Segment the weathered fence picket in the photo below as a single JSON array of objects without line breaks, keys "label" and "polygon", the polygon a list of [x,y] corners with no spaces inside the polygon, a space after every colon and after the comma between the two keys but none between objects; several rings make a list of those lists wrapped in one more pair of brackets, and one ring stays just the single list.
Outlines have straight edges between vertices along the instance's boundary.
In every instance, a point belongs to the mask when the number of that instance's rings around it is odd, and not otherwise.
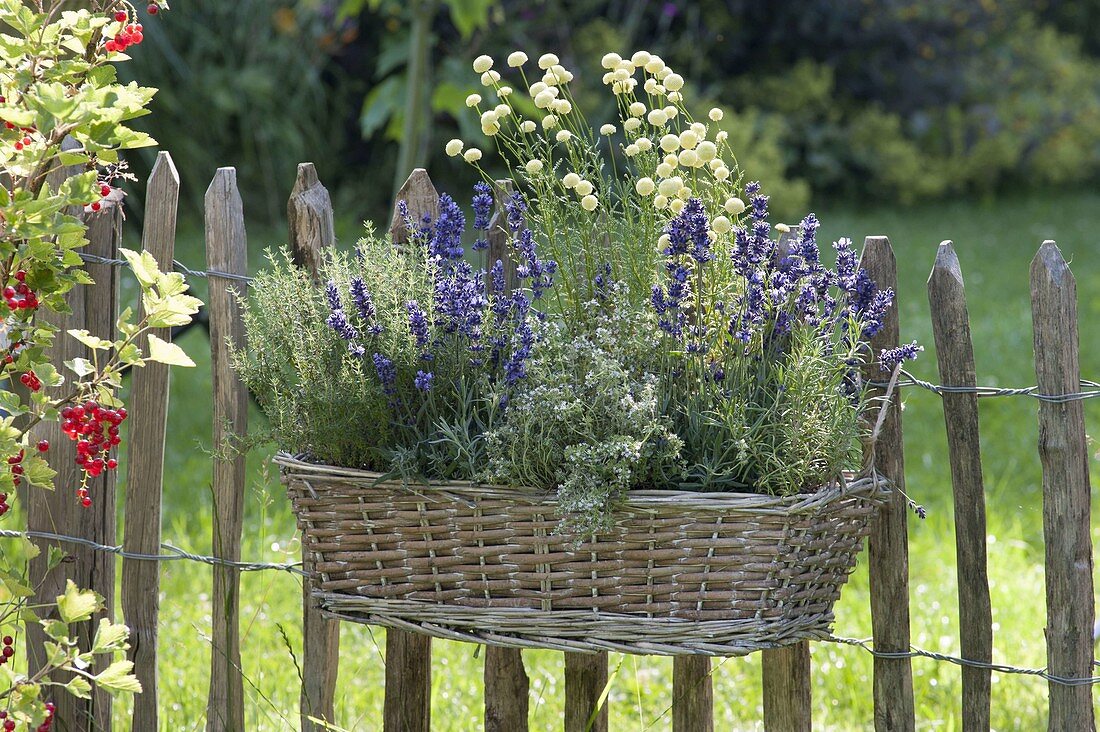
[{"label": "weathered fence picket", "polygon": [[[965,658],[988,663],[992,661],[992,619],[987,567],[985,500],[979,436],[978,396],[972,393],[946,393],[942,395],[953,490],[958,585],[961,650]],[[940,244],[928,284],[928,294],[941,383],[961,387],[976,386],[976,371],[962,271],[951,241]],[[965,667],[962,671],[962,719],[964,732],[977,732],[990,729],[991,673],[988,669]]]},{"label": "weathered fence picket", "polygon": [[[161,549],[161,514],[165,442],[169,400],[169,366],[149,361],[143,368],[133,370],[131,380],[131,403],[140,407],[129,412],[129,454],[137,458],[128,460],[124,542],[124,551],[140,554],[157,554]],[[160,730],[157,661],[158,657],[160,566],[153,562],[125,559],[122,568],[122,610],[131,632],[129,658],[134,664],[134,672],[142,686],[142,693],[135,697],[131,730]],[[170,155],[161,151],[148,180],[144,219],[143,248],[151,253],[164,271],[171,271],[174,253],[179,183],[178,175]],[[171,341],[171,328],[153,331],[162,340]]]},{"label": "weathered fence picket", "polygon": [[[874,520],[868,542],[868,558],[873,639],[877,651],[908,652],[910,644],[910,620],[908,582],[909,572],[907,530],[908,507],[904,494],[904,466],[900,399],[894,395],[876,442],[864,457],[873,461],[873,468],[897,488]],[[877,732],[911,732],[915,726],[915,716],[911,660],[875,657],[873,674],[874,722]],[[897,289],[897,271],[895,255],[886,236],[866,237],[861,265],[879,288]],[[864,369],[864,378],[877,383],[890,377],[878,367],[876,357],[883,350],[898,346],[900,337],[899,305],[896,299],[894,305],[888,312],[880,332],[870,340],[872,355]],[[872,397],[885,397],[883,388],[871,388]],[[872,402],[871,412],[876,420],[879,402]]]},{"label": "weathered fence picket", "polygon": [[808,732],[812,729],[810,659],[808,642],[801,642],[782,648],[762,651],[764,729],[768,732]]},{"label": "weathered fence picket", "polygon": [[[429,732],[431,712],[431,640],[429,636],[387,627],[385,686],[386,690],[383,713],[383,732]],[[404,201],[409,219],[417,223],[427,216],[433,220],[439,215],[439,197],[425,170],[414,169],[400,190],[394,203],[394,213],[390,231],[394,245],[404,245],[411,235],[399,210],[400,203]]]},{"label": "weathered fence picket", "polygon": [[[324,617],[310,593],[308,582],[303,582],[303,639],[302,688],[300,702],[301,732],[323,732],[324,727],[310,718],[335,723],[334,697],[339,665],[340,630],[338,621]],[[331,199],[327,190],[320,182],[313,163],[303,163],[298,166],[296,181],[288,204],[289,244],[293,261],[311,272],[316,280],[325,251],[336,245]],[[303,566],[308,572],[313,566],[313,558],[307,546],[303,543]]]},{"label": "weathered fence picket", "polygon": [[[247,433],[248,393],[231,364],[231,347],[244,347],[244,330],[235,293],[246,289],[246,284],[213,276],[210,280],[209,301],[213,404],[213,496],[214,500],[213,551],[215,556],[233,561],[240,559],[245,483],[245,455],[241,445]],[[216,565],[213,569],[213,616],[210,683],[207,716],[207,732],[238,732],[244,729],[243,675],[241,669],[239,621],[239,569]],[[247,271],[247,244],[241,198],[237,188],[235,168],[222,168],[217,171],[205,197],[207,262],[209,270],[243,276]]]},{"label": "weathered fence picket", "polygon": [[564,669],[565,689],[564,732],[608,732],[609,706],[605,702],[601,707],[600,700],[601,696],[608,683],[608,656],[607,652],[593,653],[564,652],[565,662]]},{"label": "weathered fence picket", "polygon": [[674,732],[713,732],[714,728],[713,707],[714,699],[711,658],[707,656],[691,655],[674,657],[673,666],[673,691],[672,714]]},{"label": "weathered fence picket", "polygon": [[[529,683],[520,649],[495,646],[486,646],[483,675],[484,691],[484,732],[524,732],[528,729]],[[505,200],[512,192],[512,182],[508,180],[496,181],[494,193],[496,204],[487,233],[486,270],[491,271],[496,262],[500,260],[504,273],[505,292],[510,292],[516,287],[516,274],[510,246],[511,234],[508,227]]]},{"label": "weathered fence picket", "polygon": [[[1088,678],[1094,674],[1092,634],[1094,626],[1093,561],[1090,522],[1089,456],[1082,401],[1055,402],[1043,400],[1039,406],[1039,451],[1043,472],[1043,516],[1045,555],[1047,623],[1046,627],[1047,667],[1051,674],[1065,678]],[[1031,265],[1031,288],[1036,376],[1039,393],[1049,396],[1073,394],[1080,390],[1080,377],[1076,287],[1075,278],[1053,240],[1043,242]],[[1049,730],[1091,730],[1095,728],[1091,685],[1066,685],[1049,682]]]}]

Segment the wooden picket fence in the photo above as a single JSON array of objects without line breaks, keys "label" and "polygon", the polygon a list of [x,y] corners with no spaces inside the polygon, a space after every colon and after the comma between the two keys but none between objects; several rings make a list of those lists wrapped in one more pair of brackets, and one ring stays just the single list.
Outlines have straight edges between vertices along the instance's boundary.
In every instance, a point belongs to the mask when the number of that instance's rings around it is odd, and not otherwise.
[{"label": "wooden picket fence", "polygon": [[[1039,409],[1046,566],[1048,672],[1061,678],[1086,678],[1092,675],[1093,588],[1088,457],[1081,400],[1041,399]],[[233,168],[218,169],[205,197],[207,268],[211,271],[209,309],[215,445],[230,445],[246,436],[248,396],[229,363],[229,343],[242,344],[244,333],[233,291],[246,290],[247,245],[242,204]],[[992,661],[992,625],[987,573],[985,512],[976,392],[949,391],[943,395],[955,509],[962,656],[976,662]],[[168,368],[154,363],[133,372],[124,544],[126,552],[157,554],[161,541],[160,518],[168,395]],[[1048,240],[1039,249],[1031,269],[1037,385],[1043,396],[1074,395],[1080,389],[1075,282],[1056,245]],[[874,524],[869,541],[870,598],[875,651],[907,653],[910,640],[906,499],[897,490]],[[213,566],[212,654],[206,730],[236,732],[245,729],[239,629],[239,569]],[[160,729],[157,680],[159,568],[157,563],[123,559],[121,610],[132,632],[131,659],[145,691],[135,698],[131,729],[140,732]],[[976,378],[962,274],[950,241],[940,245],[928,287],[941,383],[974,388]],[[387,732],[426,732],[430,727],[431,641],[427,636],[392,630],[387,633],[383,730]],[[762,652],[764,728],[780,732],[811,730],[810,646],[804,642]],[[338,671],[339,624],[323,616],[305,591],[303,602],[304,650],[300,725],[311,732],[324,729],[309,717],[335,721],[333,703]],[[68,490],[26,492],[29,527],[112,545],[116,542],[114,479],[108,474],[94,480],[92,513],[79,507]],[[311,163],[301,164],[288,205],[289,240],[296,263],[315,272],[325,249],[335,245],[332,204]],[[527,730],[528,684],[520,650],[489,647],[485,659],[485,730],[500,732]],[[565,731],[608,730],[607,704],[600,701],[608,680],[607,654],[565,653]],[[246,461],[241,451],[218,449],[214,459],[214,555],[236,562],[240,557]],[[104,595],[109,616],[116,615],[115,555],[63,544],[72,558],[47,574],[44,551],[32,566],[43,602],[58,595],[67,577]],[[162,265],[173,261],[179,180],[169,155],[161,152],[148,182],[142,243]],[[711,658],[685,655],[673,661],[673,729],[696,732],[714,729]],[[874,658],[874,727],[878,731],[915,729],[913,685],[910,657]],[[118,269],[94,261],[88,267],[97,284],[72,291],[72,315],[53,318],[64,329],[80,327],[101,335],[111,332],[118,307]],[[1094,729],[1090,686],[1049,683],[1050,731]],[[904,490],[901,411],[896,399],[886,412],[877,444],[866,457],[882,475]],[[961,706],[964,731],[990,729],[990,669],[964,666]],[[110,730],[112,720],[110,698],[98,693],[88,702],[60,695],[58,715],[65,730]],[[115,260],[123,227],[118,208],[90,217],[90,254]],[[867,238],[861,263],[880,287],[897,287],[895,258],[886,237]],[[399,193],[413,217],[438,211],[438,197],[424,170],[416,170]],[[58,485],[76,485],[79,475],[56,424],[44,424],[34,435],[58,446]],[[875,352],[899,344],[898,307],[894,307],[885,327],[871,343]],[[60,337],[52,348],[53,363],[85,355],[75,339]],[[396,216],[391,231],[399,242],[407,235]],[[93,623],[85,623],[81,638],[89,641]],[[882,380],[871,365],[864,376]],[[40,635],[26,646],[39,649]]]}]

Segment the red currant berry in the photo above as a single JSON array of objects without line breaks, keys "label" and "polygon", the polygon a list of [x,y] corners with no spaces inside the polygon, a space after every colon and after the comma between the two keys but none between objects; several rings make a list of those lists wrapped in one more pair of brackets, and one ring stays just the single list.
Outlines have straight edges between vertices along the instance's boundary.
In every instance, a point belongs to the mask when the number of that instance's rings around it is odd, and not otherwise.
[{"label": "red currant berry", "polygon": [[16,142],[14,146],[14,147],[17,151],[21,151],[24,147],[22,142]]},{"label": "red currant berry", "polygon": [[37,443],[37,450],[43,453],[48,451],[50,446],[48,440],[43,439]]},{"label": "red currant berry", "polygon": [[91,210],[94,212],[98,212],[102,207],[102,205],[98,202],[93,202],[90,206]]},{"label": "red currant berry", "polygon": [[12,636],[4,636],[3,640],[3,644],[7,646],[10,646],[14,644],[14,640]]},{"label": "red currant berry", "polygon": [[84,497],[81,501],[82,506],[86,508],[90,507],[92,503],[91,499],[87,497]]},{"label": "red currant berry", "polygon": [[14,276],[16,280],[20,282],[24,282],[27,274],[25,270],[20,269],[16,272]]},{"label": "red currant berry", "polygon": [[119,11],[115,13],[114,18],[116,21],[121,23],[127,21],[127,13],[124,11]]},{"label": "red currant berry", "polygon": [[9,719],[4,722],[4,728],[5,732],[11,732],[15,730],[16,724],[14,720]]},{"label": "red currant berry", "polygon": [[155,3],[150,3],[147,8],[147,12],[151,15],[156,15],[159,11],[159,6]]},{"label": "red currant berry", "polygon": [[112,470],[117,469],[118,465],[117,459],[111,459],[107,460],[106,465],[107,469]]}]

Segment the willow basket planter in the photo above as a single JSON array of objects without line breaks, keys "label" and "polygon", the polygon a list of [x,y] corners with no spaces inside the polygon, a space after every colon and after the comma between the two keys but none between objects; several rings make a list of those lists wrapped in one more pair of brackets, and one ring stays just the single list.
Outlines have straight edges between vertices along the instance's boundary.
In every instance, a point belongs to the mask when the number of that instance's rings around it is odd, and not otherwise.
[{"label": "willow basket planter", "polygon": [[282,453],[276,457],[301,530],[313,594],[327,614],[342,619],[414,631],[438,637],[507,646],[667,655],[738,655],[828,635],[836,601],[887,490],[881,479],[862,478],[796,496],[670,491],[633,492],[617,512],[615,530],[576,546],[571,537],[554,534],[559,520],[554,496],[545,491],[454,482],[407,485],[371,472],[313,464]]}]

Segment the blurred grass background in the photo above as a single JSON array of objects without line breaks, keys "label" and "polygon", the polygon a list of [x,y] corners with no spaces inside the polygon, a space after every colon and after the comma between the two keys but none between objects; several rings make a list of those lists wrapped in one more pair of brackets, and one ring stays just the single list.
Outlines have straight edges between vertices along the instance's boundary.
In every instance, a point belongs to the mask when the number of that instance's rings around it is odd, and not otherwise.
[{"label": "blurred grass background", "polygon": [[[147,26],[145,45],[125,73],[161,89],[146,127],[174,157],[184,183],[178,258],[192,268],[203,268],[201,197],[217,166],[237,166],[249,224],[250,261],[258,268],[264,248],[285,242],[285,203],[298,161],[313,160],[335,199],[341,245],[350,245],[365,218],[385,223],[394,183],[411,163],[427,167],[438,186],[464,198],[470,172],[441,154],[445,139],[477,140],[477,126],[462,100],[478,87],[468,61],[483,52],[502,60],[508,51],[555,52],[574,70],[591,121],[609,113],[595,75],[603,51],[645,48],[661,55],[690,81],[689,98],[722,105],[740,163],[774,195],[778,214],[790,221],[813,209],[823,221],[821,241],[887,233],[898,254],[903,339],[916,338],[929,349],[911,369],[922,378],[938,382],[924,286],[940,240],[954,240],[966,279],[980,384],[1009,386],[1033,384],[1028,265],[1043,238],[1056,239],[1078,278],[1083,375],[1100,378],[1100,269],[1095,262],[1100,226],[1100,0],[801,0],[780,4],[733,0],[662,2],[614,0],[186,0]],[[1035,401],[1020,397],[981,401],[996,662],[1035,667],[1045,664],[1041,489]],[[904,416],[908,493],[930,511],[925,522],[910,517],[913,641],[924,649],[959,652],[951,492],[939,397],[907,389]],[[278,730],[297,728],[300,581],[282,573],[249,574],[242,576],[242,639],[249,729]],[[163,522],[165,539],[197,553],[211,551],[209,346],[205,333],[195,328],[179,341],[199,366],[173,373]],[[161,676],[164,730],[202,730],[209,673],[211,572],[205,566],[171,562],[162,568]],[[872,723],[871,656],[856,647],[814,645],[814,729],[863,730]],[[337,706],[338,722],[348,730],[379,730],[383,695],[384,630],[344,624]],[[251,453],[243,556],[262,561],[294,561],[299,555],[293,518],[278,478],[267,467],[270,445]],[[611,729],[670,730],[671,661],[612,656]],[[433,671],[433,729],[461,732],[481,728],[481,661],[473,646],[437,641]],[[715,661],[717,730],[760,729],[759,657]],[[960,671],[954,666],[918,659],[913,662],[919,729],[959,729]],[[1046,684],[1032,677],[994,675],[993,725],[1002,731],[1045,727]],[[527,652],[533,730],[559,729],[564,694],[560,653]],[[870,635],[866,569],[861,563],[836,609],[838,635]],[[141,184],[131,191],[130,242],[140,229]],[[408,75],[419,37],[430,58],[421,78]],[[1089,431],[1095,433],[1100,412],[1086,402]],[[262,431],[263,419],[254,409],[252,426]]]}]

